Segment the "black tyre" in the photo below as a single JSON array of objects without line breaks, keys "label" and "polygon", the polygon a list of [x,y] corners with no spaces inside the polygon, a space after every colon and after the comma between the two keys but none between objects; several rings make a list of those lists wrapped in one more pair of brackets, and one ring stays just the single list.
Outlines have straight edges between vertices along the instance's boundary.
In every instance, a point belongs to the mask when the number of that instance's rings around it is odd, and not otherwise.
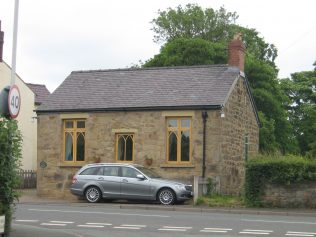
[{"label": "black tyre", "polygon": [[85,192],[85,197],[87,201],[91,203],[95,203],[99,202],[102,196],[100,189],[94,186],[90,186],[92,187],[88,187]]},{"label": "black tyre", "polygon": [[176,202],[176,196],[172,189],[166,188],[161,189],[158,193],[158,200],[161,204],[166,205],[170,205],[174,204],[175,200]]}]

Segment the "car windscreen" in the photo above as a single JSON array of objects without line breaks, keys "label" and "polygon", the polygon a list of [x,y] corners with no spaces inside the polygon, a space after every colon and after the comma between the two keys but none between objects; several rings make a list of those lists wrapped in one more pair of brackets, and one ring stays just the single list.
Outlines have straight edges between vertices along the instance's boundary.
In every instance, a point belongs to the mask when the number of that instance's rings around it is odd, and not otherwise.
[{"label": "car windscreen", "polygon": [[161,178],[161,176],[159,174],[152,170],[144,167],[138,167],[136,168],[147,176],[151,178]]}]

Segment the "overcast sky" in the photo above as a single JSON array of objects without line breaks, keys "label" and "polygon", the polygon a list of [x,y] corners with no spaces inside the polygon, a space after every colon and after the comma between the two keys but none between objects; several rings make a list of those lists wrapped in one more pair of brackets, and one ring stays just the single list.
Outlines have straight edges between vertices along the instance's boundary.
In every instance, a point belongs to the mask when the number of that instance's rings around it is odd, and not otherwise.
[{"label": "overcast sky", "polygon": [[[154,33],[151,29],[151,20],[157,17],[157,11],[180,5],[184,6],[188,3],[196,3],[204,8],[218,9],[222,5],[229,11],[236,11],[239,16],[237,23],[243,26],[256,29],[267,42],[275,44],[279,51],[276,63],[280,71],[279,78],[289,77],[290,73],[313,69],[312,65],[316,59],[316,0],[287,1],[267,0],[256,1],[252,0],[150,0],[40,0],[20,0],[17,57],[17,72],[24,81],[30,83],[45,84],[52,93],[68,75],[74,70],[112,69],[129,67],[140,60],[145,61],[157,54],[161,46],[153,42]],[[14,0],[0,0],[0,11],[1,29],[5,32],[4,55],[4,61],[11,65]]]}]

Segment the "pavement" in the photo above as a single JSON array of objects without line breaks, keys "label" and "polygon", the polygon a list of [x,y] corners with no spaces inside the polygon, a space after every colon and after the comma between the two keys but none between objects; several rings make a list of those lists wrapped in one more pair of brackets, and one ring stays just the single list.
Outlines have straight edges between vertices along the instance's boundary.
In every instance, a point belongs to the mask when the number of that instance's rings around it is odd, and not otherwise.
[{"label": "pavement", "polygon": [[[109,205],[113,208],[124,209],[158,210],[169,211],[198,212],[205,213],[205,212],[212,213],[223,213],[238,214],[261,215],[301,216],[312,217],[316,217],[316,209],[299,209],[277,208],[228,208],[200,206],[195,206],[189,203],[182,205],[166,206],[150,203],[146,204],[135,202],[120,202],[106,203],[104,205]],[[42,236],[49,237],[80,237],[79,235],[67,232],[68,231],[59,231],[27,225],[16,224],[12,224],[12,230],[8,236],[13,237],[38,237]],[[17,203],[22,204],[66,204],[64,203],[80,206],[90,206],[95,204],[88,203],[84,200],[76,199],[70,200],[60,199],[42,198],[37,195],[36,189],[27,189],[22,191],[22,194]],[[103,205],[103,204],[96,204],[99,205]]]}]

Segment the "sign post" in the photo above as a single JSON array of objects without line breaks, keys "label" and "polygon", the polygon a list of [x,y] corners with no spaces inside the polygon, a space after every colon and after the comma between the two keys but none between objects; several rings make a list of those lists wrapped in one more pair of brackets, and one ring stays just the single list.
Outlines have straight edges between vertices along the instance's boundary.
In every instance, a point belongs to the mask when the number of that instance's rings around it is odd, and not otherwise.
[{"label": "sign post", "polygon": [[2,237],[4,233],[5,221],[5,215],[1,216],[0,217],[0,233]]},{"label": "sign post", "polygon": [[9,111],[11,118],[16,118],[18,115],[20,110],[21,100],[20,92],[17,86],[18,85],[12,85],[10,89],[8,99],[8,105]]},{"label": "sign post", "polygon": [[15,83],[16,63],[17,40],[18,24],[18,18],[19,4],[19,0],[15,0],[14,15],[13,35],[12,53],[12,57],[11,74],[11,85],[12,87]]}]

